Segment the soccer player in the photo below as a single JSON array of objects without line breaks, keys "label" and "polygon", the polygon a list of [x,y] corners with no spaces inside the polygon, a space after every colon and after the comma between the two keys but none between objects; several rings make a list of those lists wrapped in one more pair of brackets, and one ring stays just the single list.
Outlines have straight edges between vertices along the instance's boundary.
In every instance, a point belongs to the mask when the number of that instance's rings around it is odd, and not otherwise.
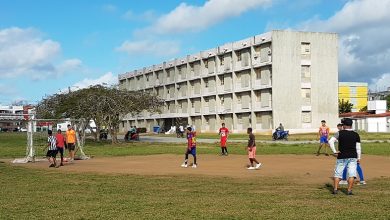
[{"label": "soccer player", "polygon": [[320,138],[320,144],[316,155],[318,156],[320,155],[320,151],[323,145],[325,149],[325,155],[328,156],[330,155],[327,152],[327,146],[329,146],[328,141],[329,132],[330,130],[328,126],[326,126],[326,121],[324,120],[322,120],[321,123],[322,124],[320,128],[318,133]]},{"label": "soccer player", "polygon": [[[248,155],[250,163],[250,167],[246,168],[249,170],[259,169],[262,164],[257,161],[256,158],[256,148],[255,137],[252,132],[252,128],[248,128],[247,131],[248,136],[249,134],[249,138],[247,147]],[[256,166],[254,166],[253,162],[256,162]]]},{"label": "soccer player", "polygon": [[61,153],[60,154],[61,160],[60,166],[63,166],[63,157],[64,153],[65,139],[64,135],[63,135],[61,130],[59,128],[55,137],[56,138],[56,142],[57,152]]},{"label": "soccer player", "polygon": [[193,156],[194,160],[192,167],[193,168],[197,168],[196,153],[196,133],[192,131],[192,129],[191,127],[187,127],[187,142],[188,142],[186,151],[185,155],[185,159],[183,164],[180,166],[186,168],[188,167],[188,155],[190,154]]},{"label": "soccer player", "polygon": [[52,131],[50,130],[48,130],[48,132],[47,147],[44,149],[48,148],[48,150],[46,154],[47,158],[49,161],[50,162],[50,166],[48,167],[56,167],[56,158],[57,150],[56,143],[56,139],[53,135],[52,137]]},{"label": "soccer player", "polygon": [[221,152],[221,156],[227,156],[228,154],[226,143],[227,141],[229,132],[228,128],[225,127],[225,123],[222,123],[222,127],[219,130],[220,140]]},{"label": "soccer player", "polygon": [[68,130],[66,132],[66,139],[67,147],[69,152],[70,162],[73,162],[74,160],[75,152],[76,134],[74,130],[70,124],[67,125]]},{"label": "soccer player", "polygon": [[356,171],[357,169],[357,163],[360,162],[361,156],[361,147],[360,138],[359,134],[352,130],[352,126],[353,122],[352,119],[346,118],[342,120],[343,130],[340,130],[338,139],[339,145],[339,151],[335,150],[334,142],[333,139],[330,143],[330,147],[337,159],[334,171],[334,187],[333,194],[338,194],[338,189],[339,183],[342,178],[343,171],[347,166],[348,176],[348,195],[353,195],[352,190],[354,179],[357,175]]}]

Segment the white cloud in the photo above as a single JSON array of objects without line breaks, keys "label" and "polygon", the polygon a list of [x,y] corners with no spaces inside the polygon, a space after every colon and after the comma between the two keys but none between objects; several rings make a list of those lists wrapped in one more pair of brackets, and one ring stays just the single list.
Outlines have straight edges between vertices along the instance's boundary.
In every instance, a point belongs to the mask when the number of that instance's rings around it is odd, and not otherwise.
[{"label": "white cloud", "polygon": [[129,10],[122,16],[123,18],[123,19],[131,21],[143,21],[150,22],[156,20],[157,16],[156,12],[153,10],[148,10],[140,14],[137,14],[132,11],[133,10]]},{"label": "white cloud", "polygon": [[389,11],[390,7],[390,0],[373,1],[371,0],[349,0],[340,11],[336,12],[333,16],[326,20],[313,19],[303,24],[303,29],[311,31],[317,31],[334,32],[339,33],[339,63],[340,81],[364,81],[370,83],[370,88],[376,88],[376,83],[389,83],[386,85],[390,86],[387,75],[390,68],[390,41],[388,40],[390,35],[390,15]]},{"label": "white cloud", "polygon": [[123,42],[121,46],[119,46],[116,50],[121,52],[125,52],[132,56],[137,56],[141,55],[150,54],[157,56],[171,56],[177,54],[180,50],[180,46],[178,42],[174,41],[156,41],[145,39],[146,40],[134,41],[127,41]]},{"label": "white cloud", "polygon": [[156,22],[151,26],[137,32],[140,34],[147,33],[168,34],[186,32],[195,32],[206,29],[228,18],[238,16],[246,11],[260,7],[267,7],[273,0],[244,0],[246,1],[238,0],[210,0],[205,2],[205,4],[201,6],[190,5],[186,3],[182,3],[170,12],[158,18]]},{"label": "white cloud", "polygon": [[373,79],[372,82],[369,87],[371,91],[381,91],[388,90],[389,87],[390,89],[390,73],[387,73],[383,74],[378,78]]},{"label": "white cloud", "polygon": [[[107,72],[107,73],[96,79],[86,78],[76,83],[71,86],[71,89],[81,89],[86,88],[93,85],[114,85],[118,83],[118,79],[116,75],[115,75],[111,72]],[[60,91],[67,91],[67,89],[63,89]]]},{"label": "white cloud", "polygon": [[61,54],[61,44],[50,39],[43,39],[42,33],[35,29],[31,28],[23,29],[15,27],[9,28],[0,30],[0,76],[8,78],[17,77],[23,75],[28,76],[35,80],[43,79],[49,76],[57,76],[67,71],[71,70],[71,67],[79,67],[82,61],[78,60],[78,65],[75,65],[77,59],[65,60],[62,64],[56,65],[55,61]]},{"label": "white cloud", "polygon": [[116,12],[118,8],[116,8],[118,7],[112,4],[106,4],[102,6],[103,11],[110,13]]}]

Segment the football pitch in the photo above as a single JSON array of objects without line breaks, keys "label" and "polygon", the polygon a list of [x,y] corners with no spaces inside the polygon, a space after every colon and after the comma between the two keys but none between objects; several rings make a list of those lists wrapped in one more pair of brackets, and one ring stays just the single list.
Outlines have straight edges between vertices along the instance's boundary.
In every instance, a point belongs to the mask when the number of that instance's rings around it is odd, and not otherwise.
[{"label": "football pitch", "polygon": [[[390,147],[388,143],[368,143],[363,145],[362,166],[366,176],[367,186],[354,185],[354,196],[348,196],[343,193],[332,195],[331,177],[335,161],[334,157],[314,156],[317,145],[259,145],[258,158],[264,165],[260,170],[246,170],[247,158],[242,144],[233,144],[229,147],[230,155],[226,157],[218,156],[219,148],[214,144],[201,144],[198,149],[198,168],[180,168],[185,147],[177,144],[141,143],[129,143],[116,145],[88,142],[85,148],[86,153],[95,156],[90,160],[80,161],[57,168],[48,168],[48,162],[11,165],[12,158],[22,156],[25,151],[25,139],[21,140],[19,136],[5,136],[1,133],[0,154],[0,181],[2,188],[2,194],[0,198],[0,219],[182,219],[362,219],[390,219],[390,213]],[[345,192],[344,185],[341,192]]]}]

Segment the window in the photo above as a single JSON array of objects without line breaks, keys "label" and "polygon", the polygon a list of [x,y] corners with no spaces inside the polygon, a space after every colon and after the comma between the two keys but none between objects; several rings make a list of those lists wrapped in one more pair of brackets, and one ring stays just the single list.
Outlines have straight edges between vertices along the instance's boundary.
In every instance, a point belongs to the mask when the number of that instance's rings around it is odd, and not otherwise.
[{"label": "window", "polygon": [[183,108],[183,102],[180,102],[180,108]]},{"label": "window", "polygon": [[260,91],[256,91],[255,93],[256,97],[256,101],[259,102],[261,101],[261,92]]},{"label": "window", "polygon": [[194,64],[192,63],[190,63],[190,71],[193,72],[194,72]]},{"label": "window", "polygon": [[220,78],[221,82],[221,85],[224,85],[224,78],[223,74]]},{"label": "window", "polygon": [[220,101],[221,105],[225,104],[224,103],[224,97],[222,97]]},{"label": "window", "polygon": [[302,98],[306,99],[310,99],[311,97],[311,93],[310,89],[301,89]]},{"label": "window", "polygon": [[309,42],[302,42],[301,45],[301,52],[302,58],[310,58],[311,48],[311,46]]},{"label": "window", "polygon": [[237,115],[238,122],[239,124],[243,124],[243,122],[242,115]]},{"label": "window", "polygon": [[224,56],[220,56],[219,58],[220,60],[220,64],[221,66],[224,65]]},{"label": "window", "polygon": [[308,65],[302,65],[301,68],[301,76],[302,82],[310,82],[311,74],[310,70],[310,66]]},{"label": "window", "polygon": [[302,114],[302,123],[311,123],[311,112],[307,111],[303,111]]},{"label": "window", "polygon": [[221,115],[220,118],[221,121],[224,121],[225,120],[224,115]]},{"label": "window", "polygon": [[170,70],[168,70],[167,73],[167,78],[171,77],[170,76]]},{"label": "window", "polygon": [[170,90],[171,89],[167,88],[167,93],[170,94]]},{"label": "window", "polygon": [[255,71],[256,75],[256,80],[261,80],[261,73],[260,69],[256,69]]},{"label": "window", "polygon": [[204,79],[205,87],[206,88],[208,88],[209,84],[208,79]]},{"label": "window", "polygon": [[156,78],[158,81],[159,77],[159,74],[157,72],[156,74]]},{"label": "window", "polygon": [[170,110],[170,103],[167,104],[167,109]]},{"label": "window", "polygon": [[208,68],[208,60],[204,60],[205,69],[206,68]]},{"label": "window", "polygon": [[241,94],[237,95],[237,101],[240,105],[241,103],[241,95],[239,95]]},{"label": "window", "polygon": [[193,100],[191,103],[191,107],[194,108],[195,106],[195,104]]},{"label": "window", "polygon": [[149,82],[149,76],[146,76],[146,81]]},{"label": "window", "polygon": [[208,124],[209,124],[209,117],[208,116],[204,116],[205,120],[205,123]]},{"label": "window", "polygon": [[242,60],[242,56],[241,51],[237,51],[236,53],[237,57],[237,61],[241,61]]}]

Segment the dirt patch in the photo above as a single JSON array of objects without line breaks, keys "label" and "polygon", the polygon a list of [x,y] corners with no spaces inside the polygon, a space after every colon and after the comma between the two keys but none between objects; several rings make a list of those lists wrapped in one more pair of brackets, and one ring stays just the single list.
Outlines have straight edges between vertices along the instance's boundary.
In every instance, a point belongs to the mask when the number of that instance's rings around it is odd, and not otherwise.
[{"label": "dirt patch", "polygon": [[[180,168],[184,156],[180,155],[151,155],[149,156],[106,157],[94,158],[89,160],[79,161],[72,163],[66,163],[64,166],[57,169],[53,168],[48,168],[48,162],[42,162],[23,164],[14,164],[14,166],[19,166],[63,172],[90,172],[108,174],[126,174],[149,175],[202,175],[239,178],[266,177],[274,177],[287,178],[295,182],[310,183],[321,183],[330,181],[332,176],[335,163],[335,158],[331,156],[293,155],[268,155],[264,156],[260,155],[257,159],[264,165],[258,170],[247,170],[246,167],[248,160],[246,156],[240,155],[219,156],[215,155],[198,155],[198,168]],[[361,163],[366,180],[382,177],[390,177],[390,169],[385,169],[390,167],[390,158],[381,156],[371,156],[365,155]],[[190,156],[190,164],[193,160]]]}]

